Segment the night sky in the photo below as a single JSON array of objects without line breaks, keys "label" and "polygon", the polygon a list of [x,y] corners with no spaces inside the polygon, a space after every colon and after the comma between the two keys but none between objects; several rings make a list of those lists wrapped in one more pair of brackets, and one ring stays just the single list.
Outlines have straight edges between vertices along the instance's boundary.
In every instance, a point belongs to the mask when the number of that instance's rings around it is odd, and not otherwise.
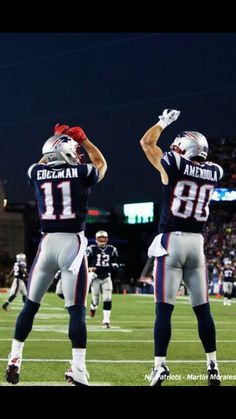
[{"label": "night sky", "polygon": [[105,207],[113,207],[124,203],[160,200],[160,183],[158,174],[146,159],[139,142],[144,132],[158,120],[158,115],[166,108],[176,108],[182,112],[178,121],[166,129],[161,138],[160,145],[165,151],[177,134],[184,130],[195,130],[211,137],[221,137],[236,134],[236,33],[0,33],[0,139],[1,143],[0,178],[7,181],[5,188],[9,202],[22,202],[33,199],[33,191],[27,184],[26,173],[29,166],[40,159],[42,145],[53,133],[53,128],[56,122],[82,126],[89,138],[101,149],[108,163],[108,170],[105,179],[94,187],[89,204]]}]

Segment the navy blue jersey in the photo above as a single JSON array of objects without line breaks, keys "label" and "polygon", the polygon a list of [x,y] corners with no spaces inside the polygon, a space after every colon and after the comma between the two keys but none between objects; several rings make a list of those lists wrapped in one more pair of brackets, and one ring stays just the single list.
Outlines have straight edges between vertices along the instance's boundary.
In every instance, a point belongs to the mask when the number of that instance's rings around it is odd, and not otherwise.
[{"label": "navy blue jersey", "polygon": [[85,227],[85,222],[88,209],[88,200],[91,188],[90,187],[98,181],[98,172],[94,165],[90,164],[72,165],[65,163],[59,165],[53,166],[42,164],[35,164],[30,167],[28,171],[28,177],[30,184],[34,187],[35,193],[41,225],[41,232],[76,232],[83,231]]},{"label": "navy blue jersey", "polygon": [[223,276],[223,281],[226,282],[234,282],[234,268],[230,268],[224,267],[221,269],[221,272]]},{"label": "navy blue jersey", "polygon": [[97,245],[92,245],[87,247],[88,267],[96,267],[95,273],[97,274],[98,278],[103,279],[109,276],[111,276],[112,270],[118,267],[117,261],[118,263],[118,253],[117,248],[111,245],[106,245],[106,247],[102,248]]},{"label": "navy blue jersey", "polygon": [[162,165],[167,173],[169,178],[169,185],[163,185],[163,198],[162,211],[159,226],[159,233],[175,231],[195,232],[200,233],[209,215],[209,203],[215,187],[217,183],[223,176],[223,169],[217,164],[210,162],[206,162],[202,164],[196,164],[186,159],[179,154],[171,151],[164,154],[161,160]]}]

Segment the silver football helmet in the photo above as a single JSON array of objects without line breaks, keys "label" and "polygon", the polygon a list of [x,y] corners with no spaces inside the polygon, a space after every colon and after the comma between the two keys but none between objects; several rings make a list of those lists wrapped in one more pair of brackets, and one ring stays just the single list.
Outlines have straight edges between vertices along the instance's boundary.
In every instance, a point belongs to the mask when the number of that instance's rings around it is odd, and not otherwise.
[{"label": "silver football helmet", "polygon": [[42,154],[47,158],[48,162],[47,164],[52,165],[60,164],[66,162],[70,164],[76,164],[81,163],[77,152],[78,143],[69,136],[67,135],[61,134],[59,135],[55,135],[51,137],[47,140],[43,146],[42,150]]},{"label": "silver football helmet", "polygon": [[16,255],[16,261],[19,262],[26,262],[26,255],[22,253],[20,253]]},{"label": "silver football helmet", "polygon": [[185,158],[190,160],[196,157],[200,160],[206,160],[208,153],[208,143],[204,135],[198,132],[194,131],[185,131],[178,135],[175,139],[173,143],[171,144],[170,149],[178,153],[183,155]]}]

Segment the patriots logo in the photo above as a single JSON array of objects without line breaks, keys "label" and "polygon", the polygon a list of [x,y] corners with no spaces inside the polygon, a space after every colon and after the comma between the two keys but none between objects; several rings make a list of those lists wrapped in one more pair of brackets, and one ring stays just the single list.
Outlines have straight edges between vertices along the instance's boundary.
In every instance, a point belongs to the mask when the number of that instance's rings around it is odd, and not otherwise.
[{"label": "patriots logo", "polygon": [[57,146],[62,143],[67,143],[72,139],[69,136],[63,135],[58,138],[56,138],[56,139],[51,146],[51,150],[52,150]]},{"label": "patriots logo", "polygon": [[62,137],[58,137],[60,138],[58,139],[60,143],[66,143],[70,141],[72,139],[70,137],[66,136],[60,136]]}]

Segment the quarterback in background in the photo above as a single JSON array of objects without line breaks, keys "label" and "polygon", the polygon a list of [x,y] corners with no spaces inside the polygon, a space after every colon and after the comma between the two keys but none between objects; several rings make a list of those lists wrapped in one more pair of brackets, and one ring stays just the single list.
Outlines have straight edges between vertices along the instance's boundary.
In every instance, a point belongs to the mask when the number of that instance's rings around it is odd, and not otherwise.
[{"label": "quarterback in background", "polygon": [[171,316],[174,308],[177,292],[182,281],[186,285],[194,312],[197,319],[199,336],[205,351],[207,360],[208,386],[220,386],[219,370],[216,358],[216,333],[208,299],[208,281],[206,264],[203,245],[204,241],[202,230],[209,214],[209,204],[214,188],[223,175],[223,170],[218,164],[207,161],[208,149],[208,143],[205,137],[201,133],[194,131],[185,131],[177,136],[171,146],[169,152],[164,153],[156,144],[163,130],[179,117],[180,111],[167,108],[159,117],[159,121],[146,132],[140,142],[146,157],[159,173],[161,177],[163,194],[163,201],[158,233],[148,250],[148,257],[155,257],[154,281],[156,312],[156,319],[154,329],[154,341],[155,351],[154,368],[149,378],[151,386],[160,386],[163,380],[169,377],[169,369],[166,363],[167,350],[171,336]]},{"label": "quarterback in background", "polygon": [[112,279],[112,274],[118,267],[118,253],[117,248],[112,245],[108,244],[108,232],[101,230],[95,234],[96,245],[87,246],[87,253],[89,270],[91,277],[91,287],[92,301],[90,307],[90,316],[93,318],[99,305],[100,293],[102,293],[103,305],[103,324],[104,328],[110,328],[110,319],[112,304],[112,292],[113,288]]},{"label": "quarterback in background", "polygon": [[26,255],[22,253],[20,253],[16,255],[16,262],[15,262],[12,270],[9,275],[9,279],[12,275],[14,275],[14,279],[9,293],[8,300],[2,304],[3,311],[4,310],[9,312],[9,308],[10,304],[17,296],[20,292],[22,295],[23,304],[25,302],[27,294],[26,283],[28,276],[27,268]]}]

